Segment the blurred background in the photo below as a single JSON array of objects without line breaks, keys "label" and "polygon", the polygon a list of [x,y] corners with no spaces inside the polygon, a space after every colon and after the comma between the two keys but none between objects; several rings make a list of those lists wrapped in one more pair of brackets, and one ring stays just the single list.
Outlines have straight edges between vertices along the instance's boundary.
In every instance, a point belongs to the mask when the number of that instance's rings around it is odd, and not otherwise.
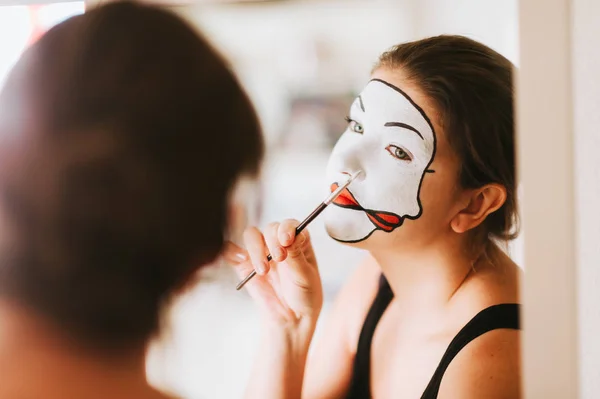
[{"label": "blurred background", "polygon": [[[517,0],[322,0],[316,1],[274,0],[270,1],[204,1],[166,5],[202,31],[231,63],[254,103],[264,128],[267,151],[261,179],[256,182],[244,182],[236,194],[234,241],[239,239],[238,233],[248,222],[262,227],[269,222],[289,218],[303,219],[328,193],[328,183],[323,176],[329,153],[344,129],[348,106],[367,82],[371,68],[380,53],[397,43],[444,33],[465,35],[485,43],[518,64],[518,27]],[[170,326],[153,347],[148,365],[149,374],[156,385],[187,398],[239,398],[246,384],[255,351],[259,327],[252,303],[245,293],[235,291],[236,278],[226,265],[218,264],[204,272],[203,281],[175,304],[166,321]],[[24,49],[50,27],[94,4],[89,1],[0,7],[0,83]],[[327,238],[321,222],[317,220],[310,229],[322,273],[325,296],[325,304],[319,328],[327,317],[330,304],[346,278],[365,255]],[[510,249],[517,262],[521,261],[521,242]]]}]

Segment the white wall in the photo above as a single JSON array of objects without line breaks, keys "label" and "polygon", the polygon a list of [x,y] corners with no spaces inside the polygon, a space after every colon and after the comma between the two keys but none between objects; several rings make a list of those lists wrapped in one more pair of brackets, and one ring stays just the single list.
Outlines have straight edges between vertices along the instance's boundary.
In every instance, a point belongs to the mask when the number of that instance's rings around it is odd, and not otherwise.
[{"label": "white wall", "polygon": [[385,49],[410,37],[413,27],[407,7],[412,2],[344,0],[320,0],[316,1],[287,1],[249,5],[200,5],[181,8],[181,14],[198,26],[202,31],[233,64],[257,107],[267,140],[272,140],[282,131],[287,120],[288,98],[298,92],[316,94],[338,92],[345,92],[350,88],[357,90],[362,88],[378,55]]},{"label": "white wall", "polygon": [[498,51],[514,63],[518,65],[518,0],[421,0],[415,3],[414,18],[413,23],[415,28],[414,33],[416,38],[442,34],[457,34],[466,36],[483,43]]},{"label": "white wall", "polygon": [[574,0],[572,4],[573,82],[575,141],[575,188],[577,255],[579,318],[580,397],[587,399],[599,398],[600,386],[600,158],[600,50],[598,43],[600,36],[600,3],[596,0]]}]

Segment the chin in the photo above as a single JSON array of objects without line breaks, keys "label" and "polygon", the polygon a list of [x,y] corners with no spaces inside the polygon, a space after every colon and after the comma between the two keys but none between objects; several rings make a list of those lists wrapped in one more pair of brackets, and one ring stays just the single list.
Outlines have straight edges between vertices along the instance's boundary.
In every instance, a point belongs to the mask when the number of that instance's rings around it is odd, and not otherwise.
[{"label": "chin", "polygon": [[373,233],[376,229],[364,212],[343,208],[333,205],[326,210],[324,221],[327,234],[333,239],[340,242],[350,244],[356,244],[367,240]]},{"label": "chin", "polygon": [[343,244],[350,245],[362,248],[366,248],[366,242],[376,230],[372,230],[367,236],[358,238],[351,236],[342,236],[331,231],[327,230],[327,235],[334,240]]},{"label": "chin", "polygon": [[332,239],[343,244],[356,248],[373,252],[384,251],[389,251],[390,249],[401,250],[412,248],[414,243],[414,235],[402,230],[402,226],[391,232],[386,232],[376,228],[372,227],[370,231],[359,237],[348,234],[348,230],[343,228],[343,226],[326,224],[326,232]]}]

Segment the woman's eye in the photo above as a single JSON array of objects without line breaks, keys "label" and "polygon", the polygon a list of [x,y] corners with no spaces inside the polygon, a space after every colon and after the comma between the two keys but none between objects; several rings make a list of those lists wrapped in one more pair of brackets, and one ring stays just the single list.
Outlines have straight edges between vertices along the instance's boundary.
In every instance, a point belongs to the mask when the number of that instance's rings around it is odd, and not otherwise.
[{"label": "woman's eye", "polygon": [[347,123],[348,122],[350,130],[354,132],[359,134],[363,134],[364,133],[364,129],[362,125],[348,117],[346,119]]},{"label": "woman's eye", "polygon": [[362,125],[361,125],[355,121],[352,121],[350,124],[350,128],[353,132],[357,133],[362,134],[364,133],[364,129]]},{"label": "woman's eye", "polygon": [[393,145],[389,145],[386,149],[392,156],[400,160],[407,161],[411,161],[412,159],[410,155],[403,149],[397,146]]}]

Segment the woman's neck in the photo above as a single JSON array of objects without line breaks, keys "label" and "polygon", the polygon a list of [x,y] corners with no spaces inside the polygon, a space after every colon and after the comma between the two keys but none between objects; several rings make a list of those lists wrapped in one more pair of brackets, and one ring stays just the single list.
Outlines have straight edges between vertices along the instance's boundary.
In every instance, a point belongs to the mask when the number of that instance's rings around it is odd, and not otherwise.
[{"label": "woman's neck", "polygon": [[132,351],[128,354],[122,353],[117,356],[107,356],[100,353],[96,355],[82,349],[60,335],[51,325],[11,302],[0,300],[0,374],[3,382],[0,388],[0,399],[16,397],[29,398],[43,397],[48,399],[69,397],[88,398],[149,398],[162,397],[156,395],[146,382],[143,350]]},{"label": "woman's neck", "polygon": [[[378,263],[387,279],[394,293],[397,303],[404,304],[407,308],[416,309],[420,312],[428,310],[434,311],[446,307],[464,283],[471,276],[475,269],[477,257],[472,255],[472,251],[465,250],[466,245],[458,239],[450,240],[429,245],[426,251],[420,248],[413,251],[404,249],[400,250],[391,250],[371,251],[372,255]],[[497,250],[495,246],[491,251]]]}]

